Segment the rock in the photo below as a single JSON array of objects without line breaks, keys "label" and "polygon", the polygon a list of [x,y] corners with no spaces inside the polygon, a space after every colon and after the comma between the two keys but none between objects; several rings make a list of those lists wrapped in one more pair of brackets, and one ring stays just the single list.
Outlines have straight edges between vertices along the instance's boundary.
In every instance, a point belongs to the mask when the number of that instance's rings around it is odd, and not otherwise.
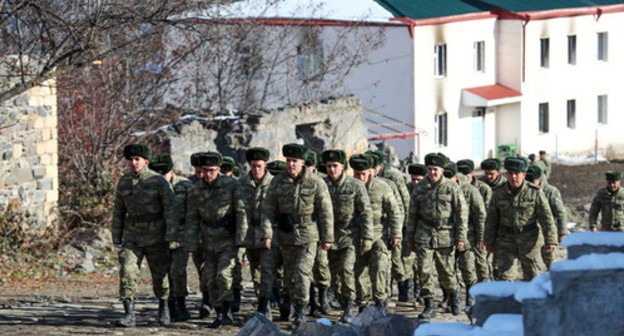
[{"label": "rock", "polygon": [[292,333],[293,336],[358,336],[358,333],[352,328],[347,325],[342,324],[338,323],[332,325],[330,320],[322,318],[314,322],[307,322],[301,325],[297,330]]},{"label": "rock", "polygon": [[76,267],[74,271],[80,273],[92,273],[96,271],[95,267],[93,263],[93,255],[89,252],[85,252],[85,256],[82,262]]},{"label": "rock", "polygon": [[260,336],[285,335],[280,332],[276,325],[274,324],[264,316],[256,313],[251,319],[246,322],[237,335],[240,336]]},{"label": "rock", "polygon": [[409,318],[405,316],[396,314],[391,314],[381,319],[375,320],[363,329],[365,335],[396,336],[409,336],[413,335],[415,330],[422,322],[415,318]]},{"label": "rock", "polygon": [[352,324],[353,328],[357,331],[364,330],[365,327],[373,323],[374,321],[382,319],[386,316],[381,310],[374,306],[369,306],[371,307],[366,308],[363,312],[359,314],[353,319]]}]

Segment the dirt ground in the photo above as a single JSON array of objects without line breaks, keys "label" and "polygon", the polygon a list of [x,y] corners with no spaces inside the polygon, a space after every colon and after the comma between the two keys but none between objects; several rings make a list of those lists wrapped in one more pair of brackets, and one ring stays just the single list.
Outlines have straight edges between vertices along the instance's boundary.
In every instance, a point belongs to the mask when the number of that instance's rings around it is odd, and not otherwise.
[{"label": "dirt ground", "polygon": [[[118,274],[116,269],[98,269],[97,273],[87,275],[69,274],[62,278],[24,279],[0,283],[0,335],[64,335],[68,334],[85,335],[111,334],[118,335],[141,335],[145,334],[164,335],[197,335],[201,334],[218,335],[235,335],[246,320],[252,316],[255,301],[252,291],[252,286],[247,272],[243,300],[242,311],[235,315],[237,324],[218,330],[206,329],[212,318],[203,320],[195,319],[184,323],[174,323],[172,327],[164,328],[156,324],[157,302],[152,294],[147,267],[142,270],[137,308],[137,327],[128,329],[114,327],[114,321],[122,315],[123,308],[117,299],[118,287]],[[624,169],[624,162],[577,166],[554,165],[550,183],[558,187],[570,212],[570,221],[578,223],[575,230],[586,228],[588,205],[597,190],[604,186],[604,171],[611,169]],[[390,306],[392,311],[414,317],[422,310],[422,306],[416,306],[412,303],[396,303],[396,293]],[[195,292],[190,295],[187,305],[196,319],[198,315],[196,307],[200,300],[200,295]],[[464,314],[455,317],[450,314],[439,314],[435,321],[449,321],[468,322],[468,318]],[[189,266],[189,288],[197,288],[197,273]],[[328,318],[334,321],[338,320],[340,312],[334,311]],[[277,323],[284,332],[288,332],[289,323]],[[273,315],[279,314],[274,308]]]}]

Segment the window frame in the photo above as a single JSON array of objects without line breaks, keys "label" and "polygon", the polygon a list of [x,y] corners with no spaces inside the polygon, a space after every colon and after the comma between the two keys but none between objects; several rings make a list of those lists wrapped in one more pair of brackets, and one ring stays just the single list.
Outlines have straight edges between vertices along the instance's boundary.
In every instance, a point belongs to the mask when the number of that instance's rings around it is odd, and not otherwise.
[{"label": "window frame", "polygon": [[567,42],[568,48],[567,55],[568,59],[567,60],[569,65],[576,65],[577,59],[577,36],[575,35],[568,35],[567,38]]},{"label": "window frame", "polygon": [[607,62],[608,60],[608,32],[598,32],[597,35],[597,60],[603,62]]},{"label": "window frame", "polygon": [[545,69],[549,68],[550,48],[549,38],[540,38],[540,67]]},{"label": "window frame", "polygon": [[448,147],[448,112],[443,112],[445,113],[440,113],[436,114],[435,118],[436,124],[436,144],[440,147]]},{"label": "window frame", "polygon": [[474,53],[473,60],[473,69],[477,72],[485,73],[485,41],[475,41],[473,44]]},{"label": "window frame", "polygon": [[597,120],[598,124],[604,125],[608,124],[608,97],[605,93],[605,95],[601,95],[597,96]]},{"label": "window frame", "polygon": [[574,99],[570,99],[566,101],[566,124],[567,128],[572,129],[576,129],[576,100]]},{"label": "window frame", "polygon": [[447,76],[447,45],[444,43],[434,44],[434,76],[439,78]]},{"label": "window frame", "polygon": [[538,112],[539,113],[538,118],[538,130],[540,134],[545,134],[549,133],[549,105],[548,101],[543,103],[539,103]]}]

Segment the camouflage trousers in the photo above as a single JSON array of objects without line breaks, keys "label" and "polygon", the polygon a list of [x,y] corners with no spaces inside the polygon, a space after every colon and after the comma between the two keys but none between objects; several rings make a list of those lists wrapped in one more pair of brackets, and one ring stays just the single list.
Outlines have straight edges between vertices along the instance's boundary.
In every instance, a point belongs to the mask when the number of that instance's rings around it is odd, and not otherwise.
[{"label": "camouflage trousers", "polygon": [[143,258],[147,259],[148,266],[152,277],[152,285],[155,296],[161,299],[169,299],[169,282],[167,276],[171,262],[171,258],[167,242],[157,244],[144,247],[138,247],[132,244],[124,244],[118,254],[118,259],[120,266],[120,283],[119,294],[122,301],[126,300],[135,301],[137,298],[137,286],[141,265]]},{"label": "camouflage trousers", "polygon": [[313,270],[313,281],[317,287],[329,287],[331,280],[331,274],[329,264],[327,251],[323,250],[319,247],[317,247],[317,253]]},{"label": "camouflage trousers", "polygon": [[433,298],[435,294],[433,276],[435,266],[438,276],[438,280],[442,288],[454,293],[458,288],[455,269],[455,247],[433,248],[423,246],[419,244],[416,251],[418,262],[418,268],[420,280],[421,292],[421,297],[425,299],[429,299]]},{"label": "camouflage trousers", "polygon": [[350,245],[346,247],[338,250],[329,250],[328,253],[329,265],[331,272],[331,279],[333,284],[337,291],[337,295],[344,301],[354,301],[356,297],[355,273],[356,251],[354,245]]},{"label": "camouflage trousers", "polygon": [[184,297],[188,296],[187,281],[187,269],[189,257],[189,253],[185,252],[183,248],[179,248],[171,252],[171,265],[169,271],[169,281],[171,289],[171,297],[176,298]]},{"label": "camouflage trousers", "polygon": [[283,265],[283,259],[281,249],[278,245],[277,247],[271,247],[271,255],[273,259],[274,270],[273,279],[273,289],[281,296],[287,295],[287,288],[285,290],[283,276],[284,278]]},{"label": "camouflage trousers", "polygon": [[374,243],[372,249],[363,255],[357,257],[355,265],[356,291],[356,304],[361,307],[370,305],[371,298],[377,302],[384,302],[388,297],[387,287],[389,256],[385,243],[380,239]]},{"label": "camouflage trousers", "polygon": [[401,258],[403,265],[403,269],[404,271],[402,279],[399,280],[402,282],[413,278],[415,284],[418,284],[418,274],[416,260],[416,254],[410,250],[409,246],[409,242],[407,240],[403,240],[401,244],[402,244]]},{"label": "camouflage trousers", "polygon": [[542,269],[541,264],[541,249],[543,245],[543,237],[540,231],[536,229],[528,232],[516,234],[503,234],[498,236],[496,242],[494,258],[497,267],[498,278],[495,280],[509,281],[513,281],[517,280],[516,267],[514,267],[515,260],[518,259],[523,273],[523,281],[529,281],[541,273]]},{"label": "camouflage trousers", "polygon": [[283,278],[285,288],[293,304],[305,306],[309,303],[309,295],[312,276],[312,271],[316,257],[318,244],[315,242],[303,245],[281,245],[284,277]]},{"label": "camouflage trousers", "polygon": [[233,270],[233,286],[232,284],[233,289],[238,289],[242,290],[243,289],[242,282],[242,265],[244,261],[244,257],[246,252],[246,248],[240,246],[237,250],[234,269]]},{"label": "camouflage trousers", "polygon": [[232,286],[233,282],[233,271],[238,248],[234,246],[228,246],[218,250],[210,250],[206,248],[204,254],[205,259],[202,277],[202,288],[207,288],[213,304],[217,307],[221,306],[225,302],[231,302],[233,298]]},{"label": "camouflage trousers", "polygon": [[479,249],[473,245],[472,250],[474,254],[475,260],[475,270],[477,278],[477,282],[484,282],[490,280],[490,263],[489,265],[487,250],[485,249]]},{"label": "camouflage trousers", "polygon": [[263,298],[270,299],[272,294],[273,282],[273,275],[275,271],[274,260],[275,259],[271,250],[264,248],[247,248],[247,257],[249,261],[251,276],[257,298]]},{"label": "camouflage trousers", "polygon": [[402,256],[402,246],[399,242],[394,248],[388,246],[390,253],[391,264],[390,262],[390,270],[391,278],[389,277],[388,281],[389,289],[390,289],[389,293],[391,293],[391,280],[393,279],[398,282],[402,281],[405,276],[405,271]]},{"label": "camouflage trousers", "polygon": [[468,287],[474,285],[477,281],[476,271],[475,266],[475,254],[472,248],[469,248],[462,251],[456,251],[456,258],[457,266],[461,274],[461,278],[465,286]]},{"label": "camouflage trousers", "polygon": [[200,291],[205,292],[203,291],[208,291],[208,288],[201,287],[204,283],[201,279],[203,273],[204,261],[205,260],[203,246],[200,244],[199,248],[194,252],[192,252],[192,259],[196,269],[198,273],[198,276],[200,280]]}]

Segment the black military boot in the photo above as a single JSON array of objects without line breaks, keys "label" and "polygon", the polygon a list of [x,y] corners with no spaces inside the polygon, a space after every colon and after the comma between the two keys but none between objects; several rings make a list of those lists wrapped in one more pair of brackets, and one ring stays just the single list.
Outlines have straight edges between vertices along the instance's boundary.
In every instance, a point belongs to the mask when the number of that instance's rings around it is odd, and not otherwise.
[{"label": "black military boot", "polygon": [[406,283],[407,301],[409,301],[414,295],[414,284],[413,279],[410,279],[406,280],[407,284]]},{"label": "black military boot", "polygon": [[341,299],[337,296],[339,296],[337,292],[336,291],[335,286],[330,286],[329,290],[328,291],[328,299],[330,303],[330,307],[336,309],[340,309],[344,307],[340,304]]},{"label": "black military boot", "polygon": [[347,300],[344,305],[343,312],[342,316],[340,321],[343,323],[351,323],[354,316],[353,315],[353,301],[349,300]]},{"label": "black military boot", "polygon": [[451,312],[454,316],[456,316],[460,314],[461,304],[461,291],[459,288],[453,292],[451,292],[450,302]]},{"label": "black military boot", "polygon": [[178,315],[177,313],[175,300],[173,298],[169,298],[167,304],[168,302],[168,306],[171,317],[171,321],[173,322],[177,322],[178,320]]},{"label": "black military boot", "polygon": [[231,325],[234,323],[233,316],[231,308],[231,303],[229,302],[223,302],[222,309],[222,324],[225,325]]},{"label": "black military boot", "polygon": [[408,280],[406,280],[399,283],[398,284],[398,301],[401,302],[406,302],[410,299],[409,298],[407,291],[408,284]]},{"label": "black military boot", "polygon": [[329,287],[319,286],[319,291],[318,296],[319,294],[320,307],[321,313],[325,314],[325,315],[329,314],[331,309],[330,307],[328,293]]},{"label": "black military boot", "polygon": [[116,325],[122,327],[135,327],[136,323],[134,312],[134,303],[130,300],[124,300],[123,303],[124,309],[124,313],[125,311],[124,317],[117,321],[116,320]]},{"label": "black military boot", "polygon": [[272,289],[272,294],[270,300],[270,304],[272,308],[279,308],[280,302],[280,296],[279,292],[280,292],[279,288],[276,287]]},{"label": "black military boot", "polygon": [[199,318],[201,319],[208,318],[211,314],[212,309],[213,311],[213,307],[211,303],[210,296],[208,291],[202,291],[202,300],[199,312]]},{"label": "black military boot", "polygon": [[280,310],[280,321],[289,321],[292,308],[291,302],[289,296],[285,295],[283,298],[282,302],[281,302],[279,310]]},{"label": "black military boot", "polygon": [[168,300],[162,299],[160,299],[159,302],[158,313],[158,317],[157,319],[159,324],[163,326],[170,326],[171,324],[171,320],[169,308],[167,301]]},{"label": "black military boot", "polygon": [[293,331],[298,329],[303,323],[307,322],[306,316],[304,310],[305,306],[300,304],[296,304],[298,305],[295,305],[295,318],[292,325],[292,329]]},{"label": "black military boot", "polygon": [[421,291],[421,286],[420,288],[419,284],[416,283],[415,282],[413,295],[416,300],[416,302],[420,304],[424,304],[424,300],[423,299],[420,295]]},{"label": "black military boot", "polygon": [[316,317],[316,312],[320,310],[319,294],[316,289],[315,285],[311,285],[310,288],[310,292],[309,294],[310,298],[308,306],[309,308],[308,315],[312,317]]},{"label": "black military boot", "polygon": [[470,295],[470,291],[471,285],[466,285],[466,295],[465,304],[466,308],[470,307],[470,306],[474,305],[474,297]]},{"label": "black military boot", "polygon": [[425,303],[425,308],[422,313],[418,315],[419,320],[420,319],[428,319],[432,318],[436,316],[436,313],[433,298],[426,298],[424,299]]},{"label": "black military boot", "polygon": [[272,314],[269,299],[261,297],[259,300],[258,306],[256,311],[264,316],[271,321],[272,321]]},{"label": "black military boot", "polygon": [[450,294],[447,290],[443,288],[442,290],[443,292],[443,297],[442,301],[438,304],[438,308],[440,308],[447,312],[450,312]]},{"label": "black military boot", "polygon": [[216,316],[215,320],[207,327],[214,329],[219,328],[223,325],[223,308],[221,307],[217,307],[215,308],[216,312]]},{"label": "black military boot", "polygon": [[241,299],[241,289],[237,288],[233,289],[233,300],[231,304],[231,311],[235,313],[240,311]]},{"label": "black military boot", "polygon": [[173,320],[183,322],[189,320],[191,317],[189,312],[186,307],[185,297],[177,297],[179,298],[175,298],[175,307],[174,311],[176,313],[171,315],[173,319],[173,315],[177,316]]}]

